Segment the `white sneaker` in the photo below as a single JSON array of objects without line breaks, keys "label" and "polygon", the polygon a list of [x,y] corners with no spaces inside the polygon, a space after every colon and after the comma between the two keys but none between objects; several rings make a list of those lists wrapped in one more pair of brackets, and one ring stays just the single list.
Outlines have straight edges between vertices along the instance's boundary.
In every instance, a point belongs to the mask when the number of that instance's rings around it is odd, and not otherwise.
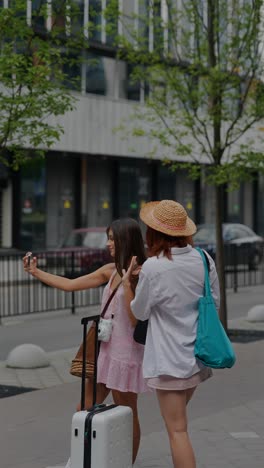
[{"label": "white sneaker", "polygon": [[65,467],[66,468],[71,468],[71,462],[70,458],[69,458],[67,463]]}]

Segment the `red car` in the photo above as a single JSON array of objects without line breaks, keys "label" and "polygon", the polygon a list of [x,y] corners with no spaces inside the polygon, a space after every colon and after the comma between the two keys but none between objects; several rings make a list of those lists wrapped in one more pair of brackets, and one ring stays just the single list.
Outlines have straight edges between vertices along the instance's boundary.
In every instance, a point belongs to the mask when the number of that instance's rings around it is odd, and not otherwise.
[{"label": "red car", "polygon": [[47,253],[46,258],[47,262],[47,266],[54,269],[59,273],[71,278],[86,274],[96,270],[101,266],[112,261],[109,251],[106,245],[107,242],[106,227],[90,227],[88,228],[83,228],[73,229],[67,238],[63,242],[59,248],[52,252]]}]

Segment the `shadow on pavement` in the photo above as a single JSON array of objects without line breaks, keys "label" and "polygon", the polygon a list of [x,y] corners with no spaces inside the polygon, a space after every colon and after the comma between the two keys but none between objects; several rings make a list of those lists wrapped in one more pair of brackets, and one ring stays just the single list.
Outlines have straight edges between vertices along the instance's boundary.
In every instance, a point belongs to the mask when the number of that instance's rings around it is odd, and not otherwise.
[{"label": "shadow on pavement", "polygon": [[36,388],[24,387],[13,386],[7,385],[0,385],[0,398],[4,398],[13,396],[27,392],[37,390]]}]

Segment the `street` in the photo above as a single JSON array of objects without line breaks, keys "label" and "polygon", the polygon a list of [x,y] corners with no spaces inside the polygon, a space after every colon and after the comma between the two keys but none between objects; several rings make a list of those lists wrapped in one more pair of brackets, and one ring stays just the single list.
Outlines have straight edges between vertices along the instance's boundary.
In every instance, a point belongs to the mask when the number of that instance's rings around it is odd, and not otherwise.
[{"label": "street", "polygon": [[[238,359],[234,368],[230,370],[216,370],[212,379],[200,385],[189,406],[190,432],[198,461],[197,468],[259,468],[263,467],[264,410],[263,399],[264,378],[263,365],[264,340],[246,344],[234,344]],[[5,422],[0,427],[1,468],[42,468],[63,466],[69,456],[71,419],[80,394],[80,379],[74,383],[58,385],[50,388],[0,400],[1,419]],[[172,468],[167,437],[157,404],[155,394],[146,394],[139,397],[139,411],[142,430],[142,438],[139,456],[134,468]]]}]

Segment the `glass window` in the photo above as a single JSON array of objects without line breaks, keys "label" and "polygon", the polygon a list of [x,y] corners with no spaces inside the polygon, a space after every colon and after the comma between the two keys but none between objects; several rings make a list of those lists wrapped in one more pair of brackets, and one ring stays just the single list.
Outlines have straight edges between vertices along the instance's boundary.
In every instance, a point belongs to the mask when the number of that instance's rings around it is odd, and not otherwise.
[{"label": "glass window", "polygon": [[66,4],[64,1],[58,0],[52,0],[52,27],[54,28],[58,28],[61,32],[61,30],[65,30],[66,18],[66,13],[65,8]]},{"label": "glass window", "polygon": [[127,78],[126,82],[127,94],[127,99],[132,100],[139,101],[140,99],[140,83],[133,75],[134,68],[131,64],[127,64]]},{"label": "glass window", "polygon": [[165,166],[160,166],[158,170],[158,197],[161,201],[163,199],[176,200],[183,205],[186,210],[191,218],[195,221],[195,205],[196,201],[195,192],[195,182],[188,177],[187,172],[179,169],[173,172],[169,170],[169,168]]},{"label": "glass window", "polygon": [[119,170],[119,193],[118,202],[119,206],[118,215],[120,217],[131,217],[137,219],[140,208],[147,202],[151,200],[151,185],[152,181],[151,176],[151,167],[144,164],[138,164],[120,163]]},{"label": "glass window", "polygon": [[80,32],[84,26],[84,1],[86,0],[74,0],[74,7],[72,8],[71,15],[71,30],[73,34],[76,33],[80,33]]},{"label": "glass window", "polygon": [[81,89],[81,65],[79,57],[77,56],[73,53],[68,53],[68,54],[63,57],[65,57],[65,61],[63,65],[63,71],[66,76],[65,75],[64,85],[68,88],[76,91],[80,91]]},{"label": "glass window", "polygon": [[154,0],[153,5],[153,11],[154,31],[154,50],[158,51],[161,50],[163,51],[164,47],[164,40],[162,22],[161,1],[162,0]]},{"label": "glass window", "polygon": [[243,183],[240,188],[237,190],[230,192],[227,193],[227,222],[239,223],[243,223]]},{"label": "glass window", "polygon": [[88,248],[92,248],[96,249],[105,248],[107,241],[107,237],[106,232],[87,232],[85,236],[83,241],[83,245]]},{"label": "glass window", "polygon": [[203,242],[211,243],[215,243],[215,229],[214,225],[210,224],[206,224],[199,226],[197,232],[195,235],[195,241],[196,243]]},{"label": "glass window", "polygon": [[147,49],[149,48],[149,11],[148,0],[139,0],[139,29],[139,36],[141,44],[143,45],[143,42]]},{"label": "glass window", "polygon": [[3,238],[2,240],[3,234],[3,223],[2,206],[2,191],[0,188],[0,247],[2,247],[2,246]]},{"label": "glass window", "polygon": [[8,169],[4,164],[0,162],[0,191],[1,193],[1,188],[6,188],[8,181]]},{"label": "glass window", "polygon": [[[84,214],[83,224],[88,227],[101,226],[105,227],[109,225],[112,219],[113,213],[113,206],[115,202],[113,199],[113,176],[112,178],[113,164],[109,158],[103,159],[95,157],[93,158],[89,158],[89,165],[87,162],[87,188],[86,211]],[[115,183],[114,190],[117,188]]]},{"label": "glass window", "polygon": [[226,226],[224,232],[224,240],[227,241],[231,241],[235,239],[236,239],[236,230],[234,226]]},{"label": "glass window", "polygon": [[159,166],[158,169],[158,188],[157,192],[158,198],[159,200],[166,199],[174,199],[175,195],[175,190],[176,178],[175,173],[171,171],[168,167],[164,166]]},{"label": "glass window", "polygon": [[239,239],[245,237],[245,235],[242,231],[239,226],[233,225],[226,227],[224,235],[225,240],[230,241],[237,239]]},{"label": "glass window", "polygon": [[258,183],[257,188],[258,186],[257,195],[257,214],[256,212],[257,218],[257,224],[256,222],[257,228],[257,233],[260,235],[264,236],[264,215],[263,217],[264,209],[264,175],[259,175]]},{"label": "glass window", "polygon": [[178,170],[175,172],[176,176],[176,182],[175,199],[183,205],[191,219],[195,220],[197,198],[195,188],[195,181],[191,180],[188,176],[188,172],[184,170]]},{"label": "glass window", "polygon": [[97,231],[91,231],[93,230],[88,231],[84,230],[80,231],[76,230],[73,230],[63,243],[61,247],[84,247],[94,249],[104,249],[106,245],[107,241],[107,236],[105,231],[100,232],[96,230]]},{"label": "glass window", "polygon": [[41,0],[32,0],[32,23],[33,27],[38,31],[42,31],[45,30],[46,26],[46,18],[45,20],[47,13],[47,4],[45,1]]},{"label": "glass window", "polygon": [[249,228],[245,226],[239,226],[238,229],[238,238],[250,237],[254,236],[254,232]]},{"label": "glass window", "polygon": [[102,95],[106,95],[107,89],[105,73],[103,57],[99,56],[96,56],[96,54],[89,53],[87,60],[86,67],[86,84],[85,88],[87,93],[90,93]]},{"label": "glass window", "polygon": [[134,72],[136,71],[132,64],[128,64],[123,61],[118,61],[118,79],[119,93],[118,97],[122,99],[126,99],[143,102],[146,97],[148,96],[149,92],[149,88],[146,83],[140,80],[140,75],[137,80]]},{"label": "glass window", "polygon": [[20,248],[24,250],[35,250],[45,248],[46,209],[46,173],[43,159],[33,159],[23,166],[21,170],[21,200],[20,223]]},{"label": "glass window", "polygon": [[[106,26],[106,43],[110,45],[113,45],[117,36],[118,30],[118,5],[117,3],[117,8],[116,15],[113,15],[111,21],[112,22],[107,23]],[[111,2],[111,0],[106,0],[106,7],[108,7]]]},{"label": "glass window", "polygon": [[89,0],[89,38],[90,40],[99,41],[101,42],[101,36],[102,14],[102,0]]}]

